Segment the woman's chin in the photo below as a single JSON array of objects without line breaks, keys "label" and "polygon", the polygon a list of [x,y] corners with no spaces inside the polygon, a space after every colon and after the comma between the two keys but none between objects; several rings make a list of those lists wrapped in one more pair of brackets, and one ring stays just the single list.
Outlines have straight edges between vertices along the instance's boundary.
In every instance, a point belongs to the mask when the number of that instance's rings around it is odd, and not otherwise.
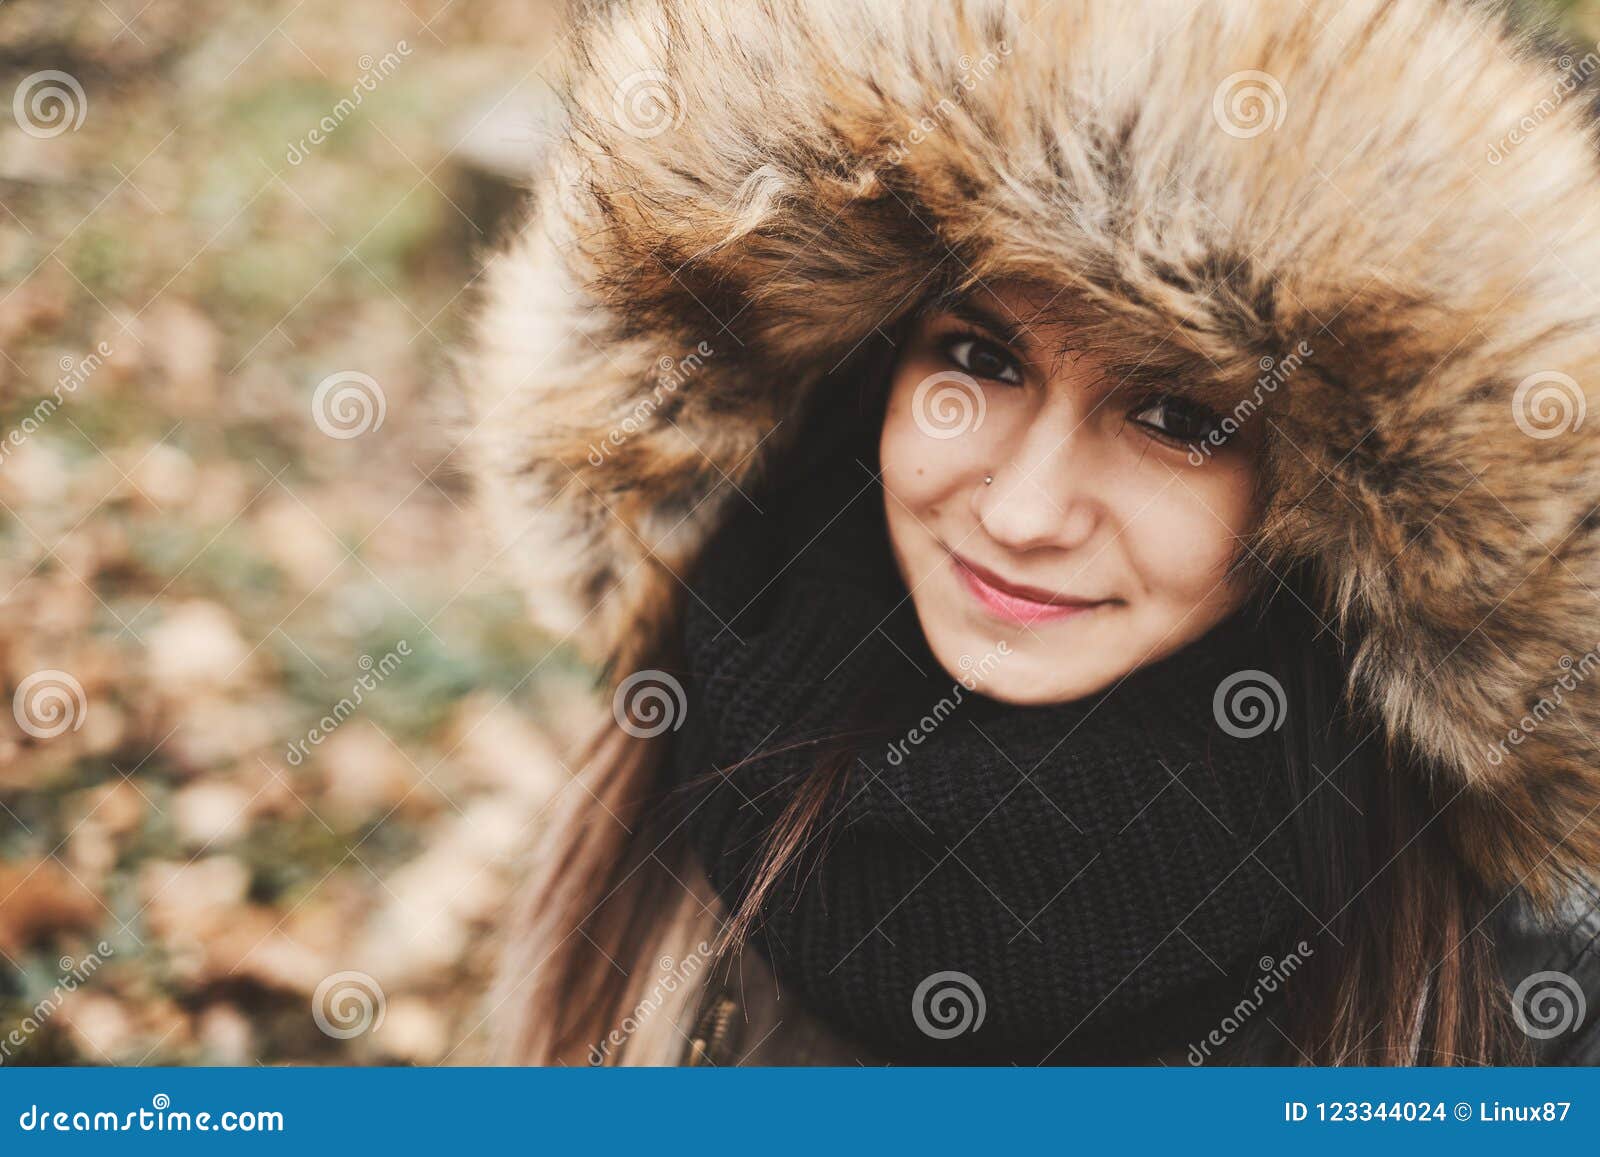
[{"label": "woman's chin", "polygon": [[1021,707],[1048,706],[1083,699],[1105,690],[1115,682],[1118,674],[1100,669],[1078,671],[1063,666],[1057,653],[1033,661],[1013,647],[993,670],[985,672],[974,662],[975,652],[969,648],[948,654],[936,650],[935,654],[946,673],[974,693],[999,703]]}]

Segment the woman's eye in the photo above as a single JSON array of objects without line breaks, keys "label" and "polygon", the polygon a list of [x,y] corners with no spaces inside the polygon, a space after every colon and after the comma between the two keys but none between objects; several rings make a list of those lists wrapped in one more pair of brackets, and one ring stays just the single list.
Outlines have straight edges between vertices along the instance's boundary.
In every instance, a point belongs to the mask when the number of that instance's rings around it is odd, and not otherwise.
[{"label": "woman's eye", "polygon": [[965,371],[976,377],[991,379],[1013,384],[1022,384],[1022,373],[1017,361],[1002,348],[985,339],[973,337],[959,337],[946,344],[947,356]]},{"label": "woman's eye", "polygon": [[1133,420],[1172,441],[1190,443],[1204,440],[1219,428],[1220,418],[1208,407],[1173,396],[1163,396],[1148,403],[1132,414]]}]

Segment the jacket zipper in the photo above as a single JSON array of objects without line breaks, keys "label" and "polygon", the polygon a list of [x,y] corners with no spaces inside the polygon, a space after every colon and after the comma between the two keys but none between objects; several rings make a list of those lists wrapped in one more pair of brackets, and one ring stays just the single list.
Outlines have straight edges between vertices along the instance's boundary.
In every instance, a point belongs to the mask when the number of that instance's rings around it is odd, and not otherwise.
[{"label": "jacket zipper", "polygon": [[726,994],[718,992],[714,995],[701,1013],[691,1039],[685,1064],[692,1067],[709,1065],[719,1066],[728,1060],[734,1028],[734,1019],[737,1008],[736,1002]]}]

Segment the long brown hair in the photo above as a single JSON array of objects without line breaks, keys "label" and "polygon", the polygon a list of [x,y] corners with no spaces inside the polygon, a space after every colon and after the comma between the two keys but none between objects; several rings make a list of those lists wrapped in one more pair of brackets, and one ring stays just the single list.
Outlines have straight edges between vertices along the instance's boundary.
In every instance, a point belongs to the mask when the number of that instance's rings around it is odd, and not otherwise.
[{"label": "long brown hair", "polygon": [[1517,1030],[1488,925],[1500,900],[1462,863],[1440,818],[1455,797],[1401,752],[1388,743],[1380,725],[1353,706],[1340,648],[1302,600],[1309,583],[1290,581],[1270,606],[1274,674],[1284,686],[1289,706],[1283,731],[1285,766],[1300,804],[1295,812],[1308,910],[1302,934],[1319,948],[1286,986],[1281,1064],[1518,1064],[1531,1060],[1526,1036]]}]

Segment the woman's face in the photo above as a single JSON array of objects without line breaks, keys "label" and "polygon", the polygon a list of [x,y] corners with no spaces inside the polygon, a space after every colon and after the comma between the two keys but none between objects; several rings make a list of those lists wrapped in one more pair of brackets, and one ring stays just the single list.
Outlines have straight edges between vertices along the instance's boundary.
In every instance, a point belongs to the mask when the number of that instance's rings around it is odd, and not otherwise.
[{"label": "woman's face", "polygon": [[947,672],[993,699],[1016,704],[1055,704],[1088,696],[1198,638],[1237,608],[1246,592],[1224,577],[1255,517],[1255,465],[1260,433],[1252,421],[1204,455],[1191,449],[1217,428],[1217,414],[1176,398],[1131,393],[1106,376],[1094,358],[1073,349],[1070,330],[1048,316],[1049,297],[1010,285],[977,291],[962,304],[917,320],[894,368],[880,448],[888,526],[893,552],[932,651]]}]

